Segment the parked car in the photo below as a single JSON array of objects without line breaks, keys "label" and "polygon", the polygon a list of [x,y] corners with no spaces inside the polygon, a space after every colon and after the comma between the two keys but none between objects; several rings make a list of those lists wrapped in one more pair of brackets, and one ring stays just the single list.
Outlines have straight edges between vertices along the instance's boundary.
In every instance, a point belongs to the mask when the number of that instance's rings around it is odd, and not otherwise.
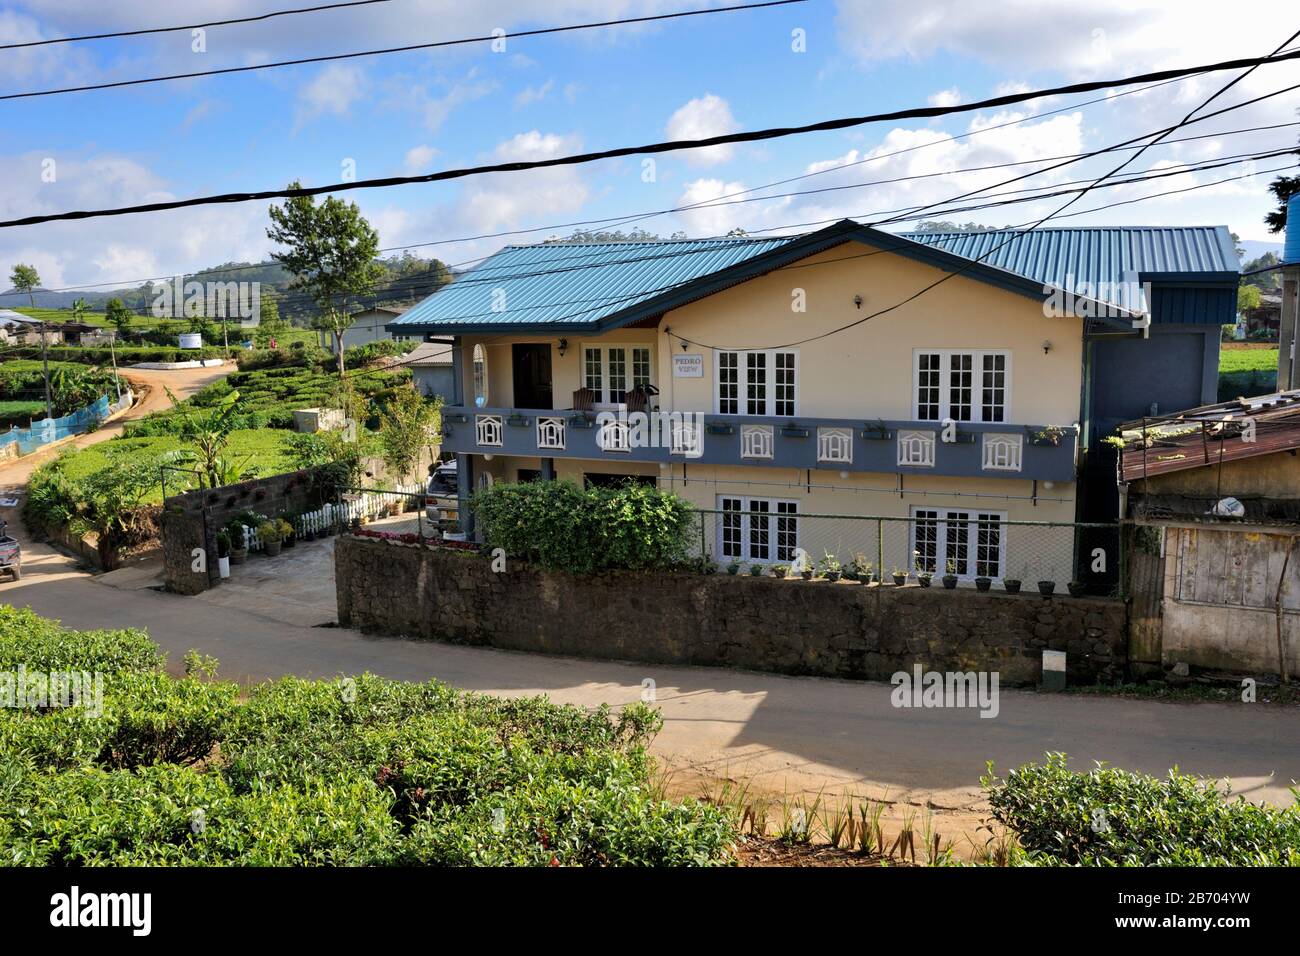
[{"label": "parked car", "polygon": [[427,481],[425,501],[426,519],[436,527],[440,519],[439,506],[447,504],[447,498],[456,498],[458,486],[458,469],[455,460],[439,464],[430,475]]},{"label": "parked car", "polygon": [[0,521],[0,573],[8,572],[16,582],[21,578],[21,548],[18,541],[7,534],[5,521]]}]

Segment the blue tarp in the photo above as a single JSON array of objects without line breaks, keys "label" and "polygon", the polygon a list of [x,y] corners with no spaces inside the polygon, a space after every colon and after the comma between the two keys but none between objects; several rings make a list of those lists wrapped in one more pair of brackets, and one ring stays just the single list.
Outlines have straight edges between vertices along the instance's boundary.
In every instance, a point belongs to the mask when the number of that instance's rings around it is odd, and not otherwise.
[{"label": "blue tarp", "polygon": [[46,419],[34,422],[27,429],[15,428],[0,435],[0,447],[17,441],[20,455],[29,454],[43,446],[67,437],[89,431],[110,414],[113,409],[106,395],[92,404],[60,418]]}]

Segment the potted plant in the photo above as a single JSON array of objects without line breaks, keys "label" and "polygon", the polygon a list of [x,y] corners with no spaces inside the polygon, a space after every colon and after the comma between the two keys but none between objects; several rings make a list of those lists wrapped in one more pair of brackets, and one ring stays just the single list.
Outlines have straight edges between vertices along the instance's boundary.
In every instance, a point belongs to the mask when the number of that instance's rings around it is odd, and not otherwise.
[{"label": "potted plant", "polygon": [[1029,439],[1031,444],[1037,446],[1059,446],[1065,431],[1059,426],[1049,425],[1041,429],[1030,432]]},{"label": "potted plant", "polygon": [[288,521],[284,519],[279,519],[279,524],[284,548],[292,548],[296,543],[296,532],[294,526]]},{"label": "potted plant", "polygon": [[901,587],[905,586],[908,575],[908,572],[901,570],[895,566],[891,568],[891,576],[893,581],[896,586]]},{"label": "potted plant", "polygon": [[225,532],[228,536],[230,541],[230,564],[235,565],[241,565],[246,562],[248,554],[246,528],[242,520],[236,519],[229,522],[225,528]]},{"label": "potted plant", "polygon": [[943,588],[951,590],[956,588],[958,583],[958,578],[955,572],[955,562],[950,559],[946,562],[946,572],[942,579]]},{"label": "potted plant", "polygon": [[280,521],[269,519],[258,526],[257,531],[268,557],[274,557],[280,555],[283,539],[283,534]]},{"label": "potted plant", "polygon": [[1038,580],[1037,585],[1040,594],[1045,597],[1049,597],[1054,593],[1055,585],[1055,581],[1051,580]]},{"label": "potted plant", "polygon": [[842,574],[842,566],[836,556],[826,551],[819,565],[822,576],[832,583],[839,581]]},{"label": "potted plant", "polygon": [[776,564],[769,567],[769,572],[773,578],[783,579],[787,577],[789,569],[788,565]]},{"label": "potted plant", "polygon": [[919,586],[923,588],[929,588],[932,584],[933,572],[926,569],[918,556],[915,561],[915,573]]},{"label": "potted plant", "polygon": [[757,577],[761,576],[764,570],[764,566],[762,564],[754,563],[749,566],[749,572],[750,576]]},{"label": "potted plant", "polygon": [[1022,582],[1019,578],[1003,578],[1003,585],[1006,592],[1012,594],[1016,594],[1020,591]]},{"label": "potted plant", "polygon": [[734,576],[738,574],[741,565],[737,562],[733,561],[727,565],[727,574]]},{"label": "potted plant", "polygon": [[976,587],[979,592],[985,593],[989,591],[992,583],[992,579],[986,576],[976,576],[975,581]]},{"label": "potted plant", "polygon": [[1086,592],[1086,585],[1082,582],[1075,580],[1071,580],[1067,585],[1068,591],[1071,596],[1076,598],[1083,597]]},{"label": "potted plant", "polygon": [[847,570],[845,576],[868,585],[872,583],[875,577],[873,564],[867,560],[865,554],[857,553],[853,557]]},{"label": "potted plant", "polygon": [[218,559],[219,578],[224,579],[230,578],[230,562],[231,540],[229,534],[223,530],[216,535],[216,543]]}]

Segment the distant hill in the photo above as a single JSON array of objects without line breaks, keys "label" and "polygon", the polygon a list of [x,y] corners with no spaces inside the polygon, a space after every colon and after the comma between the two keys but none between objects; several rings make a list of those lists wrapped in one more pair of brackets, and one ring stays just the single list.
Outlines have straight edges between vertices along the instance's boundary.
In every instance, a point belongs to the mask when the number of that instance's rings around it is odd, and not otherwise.
[{"label": "distant hill", "polygon": [[[364,296],[350,297],[345,304],[352,311],[380,305],[400,306],[415,303],[452,279],[453,272],[438,259],[424,259],[407,254],[378,260],[384,271],[373,292]],[[277,261],[267,261],[259,263],[230,262],[210,267],[185,276],[185,281],[214,282],[259,282],[263,296],[270,292],[277,300],[281,315],[303,325],[318,312],[316,305],[302,291],[291,288],[292,278]],[[109,298],[119,298],[132,310],[140,314],[148,313],[157,294],[149,283],[138,286],[104,291],[54,291],[39,289],[34,291],[35,305],[40,308],[70,309],[75,299],[84,298],[90,311],[103,311]],[[31,297],[10,289],[0,294],[0,308],[25,307],[31,305]]]},{"label": "distant hill", "polygon": [[1268,252],[1272,252],[1280,257],[1283,249],[1282,241],[1272,242],[1264,241],[1242,240],[1239,245],[1245,250],[1243,262],[1250,261],[1259,257]]}]

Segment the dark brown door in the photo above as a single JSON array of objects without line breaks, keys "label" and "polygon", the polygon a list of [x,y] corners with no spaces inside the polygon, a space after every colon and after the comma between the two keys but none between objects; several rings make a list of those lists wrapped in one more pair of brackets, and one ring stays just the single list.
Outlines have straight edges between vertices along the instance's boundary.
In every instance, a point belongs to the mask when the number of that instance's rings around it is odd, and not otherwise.
[{"label": "dark brown door", "polygon": [[512,349],[514,396],[513,408],[552,410],[551,347],[549,343],[537,344],[513,344]]}]

